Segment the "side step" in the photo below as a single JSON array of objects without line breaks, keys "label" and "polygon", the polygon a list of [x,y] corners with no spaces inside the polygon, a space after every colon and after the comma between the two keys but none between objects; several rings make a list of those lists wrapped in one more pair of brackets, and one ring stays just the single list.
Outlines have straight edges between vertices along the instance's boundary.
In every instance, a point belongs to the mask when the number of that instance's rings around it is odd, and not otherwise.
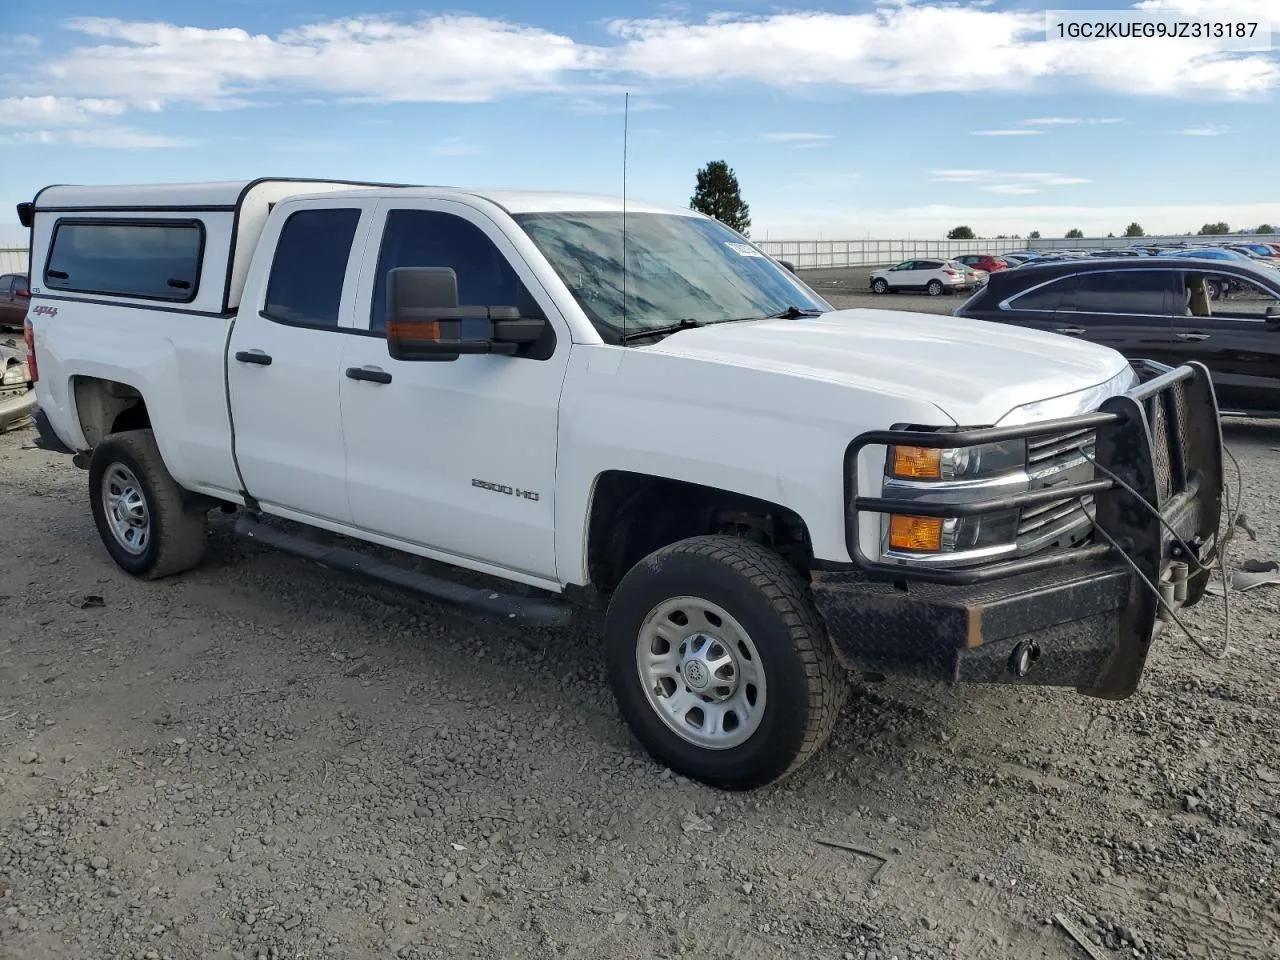
[{"label": "side step", "polygon": [[395,565],[348,548],[332,546],[315,539],[314,535],[289,533],[263,523],[242,513],[235,525],[236,534],[334,569],[357,574],[423,594],[444,602],[473,609],[506,621],[538,626],[566,626],[574,619],[574,608],[565,600],[518,596],[487,589],[470,587]]}]

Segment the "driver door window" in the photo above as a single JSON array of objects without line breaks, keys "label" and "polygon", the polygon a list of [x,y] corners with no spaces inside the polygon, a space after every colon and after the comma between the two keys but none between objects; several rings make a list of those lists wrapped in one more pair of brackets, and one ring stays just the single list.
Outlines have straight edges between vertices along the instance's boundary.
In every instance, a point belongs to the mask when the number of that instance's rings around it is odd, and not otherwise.
[{"label": "driver door window", "polygon": [[[347,336],[340,380],[348,494],[355,526],[395,541],[401,548],[444,559],[473,558],[531,582],[554,582],[556,568],[553,515],[559,398],[570,347],[567,336],[557,345],[556,326],[564,323],[551,300],[533,295],[542,288],[506,236],[485,216],[455,201],[382,201],[371,237],[379,252],[366,260],[355,310],[369,321],[365,336]],[[396,267],[450,267],[456,274],[459,306],[516,306],[523,316],[549,318],[541,353],[516,356],[477,354],[441,362],[391,359],[385,337],[388,274]]]}]

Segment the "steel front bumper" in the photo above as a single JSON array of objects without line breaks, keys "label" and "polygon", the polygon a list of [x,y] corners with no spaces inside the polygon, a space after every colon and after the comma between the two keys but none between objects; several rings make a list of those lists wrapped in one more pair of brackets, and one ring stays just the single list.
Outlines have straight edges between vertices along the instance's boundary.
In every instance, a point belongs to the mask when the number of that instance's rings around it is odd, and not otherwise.
[{"label": "steel front bumper", "polygon": [[[1207,368],[1195,362],[1154,376],[1125,394],[1108,399],[1096,413],[1009,428],[988,428],[955,432],[883,431],[862,435],[849,446],[845,481],[849,495],[848,538],[854,568],[813,574],[812,593],[835,646],[848,665],[950,681],[1007,682],[1069,686],[1091,696],[1120,700],[1136,691],[1152,641],[1178,610],[1202,599],[1215,556],[1222,495],[1222,444],[1217,404]],[[1091,543],[968,569],[925,569],[869,558],[859,549],[858,517],[894,512],[943,517],[982,514],[1045,503],[1046,491],[1016,494],[973,503],[900,502],[859,495],[853,477],[858,454],[866,445],[905,444],[952,447],[1050,435],[1085,427],[1097,430],[1095,479],[1048,491],[1056,497],[1093,495],[1096,513]]]}]

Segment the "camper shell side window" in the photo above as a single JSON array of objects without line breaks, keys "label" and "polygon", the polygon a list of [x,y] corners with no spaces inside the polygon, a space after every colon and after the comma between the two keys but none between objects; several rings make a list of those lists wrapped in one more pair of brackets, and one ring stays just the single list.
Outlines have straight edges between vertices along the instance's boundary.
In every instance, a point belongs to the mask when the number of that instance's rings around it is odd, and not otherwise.
[{"label": "camper shell side window", "polygon": [[206,237],[204,222],[196,219],[61,218],[55,222],[43,276],[45,289],[51,291],[104,295],[179,303],[192,303],[198,291]]}]

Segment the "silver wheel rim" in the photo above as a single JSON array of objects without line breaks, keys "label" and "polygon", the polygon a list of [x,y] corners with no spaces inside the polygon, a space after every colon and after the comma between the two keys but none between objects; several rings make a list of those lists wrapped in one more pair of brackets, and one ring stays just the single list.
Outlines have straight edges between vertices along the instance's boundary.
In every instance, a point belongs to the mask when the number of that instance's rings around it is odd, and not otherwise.
[{"label": "silver wheel rim", "polygon": [[767,691],[763,665],[758,650],[745,629],[724,609],[704,599],[686,596],[669,599],[653,608],[642,623],[637,638],[636,661],[639,678],[649,704],[666,726],[687,742],[706,749],[725,750],[741,745],[755,733],[764,715]]},{"label": "silver wheel rim", "polygon": [[141,555],[147,548],[150,542],[150,518],[146,500],[141,486],[135,475],[124,465],[116,463],[109,466],[103,476],[101,484],[101,497],[107,523],[118,545],[131,555]]}]

